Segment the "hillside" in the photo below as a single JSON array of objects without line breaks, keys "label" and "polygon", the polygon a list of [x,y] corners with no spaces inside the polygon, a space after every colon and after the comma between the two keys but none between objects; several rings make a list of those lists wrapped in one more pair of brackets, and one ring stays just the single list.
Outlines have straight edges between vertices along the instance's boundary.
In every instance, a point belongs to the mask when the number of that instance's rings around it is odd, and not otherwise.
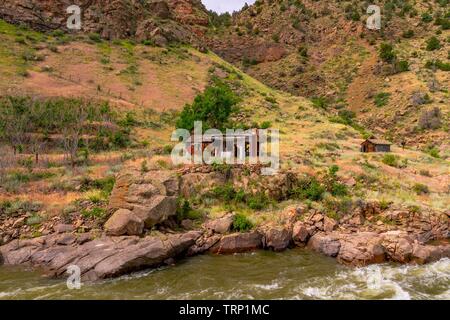
[{"label": "hillside", "polygon": [[[318,174],[332,165],[341,167],[340,175],[352,191],[353,197],[428,206],[442,210],[448,209],[448,162],[414,150],[394,147],[395,163],[385,164],[381,154],[365,155],[358,151],[365,130],[358,127],[337,123],[328,111],[316,106],[307,99],[274,90],[236,69],[212,53],[204,54],[191,47],[181,46],[162,48],[121,41],[110,42],[86,37],[71,38],[66,35],[49,35],[16,27],[1,21],[2,82],[0,88],[1,95],[32,96],[42,99],[82,97],[107,102],[115,109],[120,110],[118,124],[125,118],[132,122],[127,125],[131,141],[124,146],[114,146],[90,151],[80,168],[68,168],[61,147],[48,147],[42,153],[38,164],[27,161],[34,153],[26,147],[21,155],[15,156],[9,146],[3,144],[1,200],[38,202],[43,206],[43,210],[52,216],[74,207],[94,208],[105,203],[104,195],[94,188],[84,186],[85,181],[101,181],[119,171],[125,163],[141,166],[148,161],[148,168],[171,168],[170,159],[165,154],[177,112],[215,79],[220,78],[231,86],[242,98],[238,111],[233,117],[236,122],[248,127],[260,126],[264,123],[281,130],[281,165],[283,170],[292,170],[299,173]],[[416,193],[415,187],[419,182],[430,189],[426,193]],[[30,56],[40,58],[25,59]]]},{"label": "hillside", "polygon": [[[371,31],[364,26],[368,17],[366,4],[348,1],[261,1],[245,8],[230,19],[223,18],[209,33],[209,44],[217,54],[241,68],[254,77],[274,88],[296,95],[313,98],[328,108],[332,114],[346,109],[354,112],[359,122],[376,134],[399,143],[405,141],[408,145],[424,149],[430,144],[436,144],[442,152],[448,151],[449,121],[449,78],[448,74],[449,60],[449,7],[447,1],[375,1],[381,7],[382,27],[381,31]],[[391,45],[393,57],[383,60],[380,56],[381,47],[386,44]],[[427,117],[436,109],[440,110],[438,124],[430,125]],[[436,48],[426,48],[430,39],[438,43]]]}]

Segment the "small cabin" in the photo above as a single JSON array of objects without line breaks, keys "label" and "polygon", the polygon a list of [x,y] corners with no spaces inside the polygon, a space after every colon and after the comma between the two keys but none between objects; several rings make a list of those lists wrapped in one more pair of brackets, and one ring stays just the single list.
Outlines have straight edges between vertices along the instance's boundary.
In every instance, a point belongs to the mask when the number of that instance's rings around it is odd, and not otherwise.
[{"label": "small cabin", "polygon": [[391,152],[391,143],[387,141],[375,139],[366,139],[361,145],[361,152],[367,153],[376,152]]}]

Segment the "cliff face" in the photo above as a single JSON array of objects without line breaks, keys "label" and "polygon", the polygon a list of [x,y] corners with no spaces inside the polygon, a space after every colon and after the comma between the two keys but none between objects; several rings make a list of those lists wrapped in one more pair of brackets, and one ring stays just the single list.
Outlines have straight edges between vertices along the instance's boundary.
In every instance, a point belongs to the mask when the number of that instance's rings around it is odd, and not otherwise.
[{"label": "cliff face", "polygon": [[74,4],[80,6],[82,13],[82,32],[91,32],[98,33],[103,37],[109,39],[135,37],[139,40],[153,40],[159,44],[163,44],[168,41],[177,41],[193,43],[197,43],[198,39],[194,35],[199,33],[208,23],[208,17],[204,8],[199,0],[150,0],[146,1],[134,0],[114,0],[110,1],[98,0],[0,0],[0,18],[15,24],[25,24],[39,30],[45,31],[59,29],[66,29],[67,20],[70,15],[66,11],[69,6]]}]

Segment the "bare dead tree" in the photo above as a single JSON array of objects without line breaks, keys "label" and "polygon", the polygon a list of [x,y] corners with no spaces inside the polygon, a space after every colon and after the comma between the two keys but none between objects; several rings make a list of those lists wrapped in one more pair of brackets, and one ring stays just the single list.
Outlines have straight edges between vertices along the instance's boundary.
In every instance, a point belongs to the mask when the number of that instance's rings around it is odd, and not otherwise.
[{"label": "bare dead tree", "polygon": [[76,165],[77,161],[77,155],[79,147],[80,141],[83,135],[85,123],[88,117],[88,112],[86,102],[82,101],[81,103],[73,104],[69,108],[65,108],[65,109],[62,115],[62,126],[63,146],[67,160],[68,158],[73,169]]}]

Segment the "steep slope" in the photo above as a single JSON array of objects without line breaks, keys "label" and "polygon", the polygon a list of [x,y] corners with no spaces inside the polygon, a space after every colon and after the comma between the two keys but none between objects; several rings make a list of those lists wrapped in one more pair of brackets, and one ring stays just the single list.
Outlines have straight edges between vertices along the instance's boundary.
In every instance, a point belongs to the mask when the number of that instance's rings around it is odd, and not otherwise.
[{"label": "steep slope", "polygon": [[144,1],[130,0],[126,1],[120,0],[109,1],[89,0],[83,0],[72,2],[61,0],[56,1],[26,0],[2,0],[0,8],[0,17],[9,22],[19,24],[24,24],[43,31],[56,30],[67,30],[67,20],[71,14],[67,13],[67,8],[71,5],[78,5],[81,10],[81,31],[85,33],[97,33],[102,37],[108,39],[128,38],[132,37],[140,41],[147,40],[163,45],[173,41],[199,44],[199,40],[195,35],[208,24],[208,19],[203,6],[199,0],[156,0]]},{"label": "steep slope", "polygon": [[[376,135],[421,148],[431,143],[438,145],[443,153],[448,149],[449,107],[448,44],[450,33],[448,29],[450,21],[448,1],[374,1],[381,7],[382,30],[373,32],[364,26],[369,15],[365,12],[369,4],[347,1],[268,1],[262,0],[234,15],[229,24],[219,25],[209,35],[209,43],[215,52],[269,86],[298,95],[313,98],[334,113],[347,109],[356,113],[357,119]],[[396,58],[386,62],[379,56],[382,43],[392,44]],[[422,120],[436,108],[440,110],[437,126],[424,125]],[[435,36],[439,43],[438,47],[427,50],[427,42]],[[433,61],[439,61],[437,68]],[[426,98],[417,100],[417,96]]]},{"label": "steep slope", "polygon": [[[234,121],[244,127],[271,127],[280,129],[280,152],[281,168],[302,174],[320,174],[334,164],[341,168],[340,177],[350,188],[352,198],[375,199],[444,210],[449,207],[448,188],[448,161],[434,158],[421,152],[394,146],[394,162],[387,162],[380,154],[366,155],[358,152],[364,130],[352,123],[348,124],[339,123],[328,112],[306,99],[275,90],[254,79],[212,53],[202,53],[191,47],[179,46],[164,49],[125,41],[110,42],[86,38],[72,39],[63,35],[47,35],[1,22],[0,44],[2,82],[0,88],[0,95],[29,95],[46,99],[50,97],[80,97],[109,102],[124,120],[132,142],[121,148],[108,148],[98,151],[92,150],[84,154],[83,167],[72,169],[66,167],[67,162],[60,148],[51,148],[41,155],[39,164],[28,161],[34,155],[27,149],[17,156],[5,143],[1,145],[1,200],[41,202],[48,214],[62,214],[66,209],[81,206],[88,216],[98,211],[104,203],[104,195],[97,190],[85,189],[85,181],[102,181],[118,171],[124,163],[133,163],[142,168],[174,169],[167,154],[172,144],[170,140],[177,112],[215,79],[219,78],[230,86],[241,98]],[[417,193],[415,188],[419,182],[428,188],[426,193]]]}]

